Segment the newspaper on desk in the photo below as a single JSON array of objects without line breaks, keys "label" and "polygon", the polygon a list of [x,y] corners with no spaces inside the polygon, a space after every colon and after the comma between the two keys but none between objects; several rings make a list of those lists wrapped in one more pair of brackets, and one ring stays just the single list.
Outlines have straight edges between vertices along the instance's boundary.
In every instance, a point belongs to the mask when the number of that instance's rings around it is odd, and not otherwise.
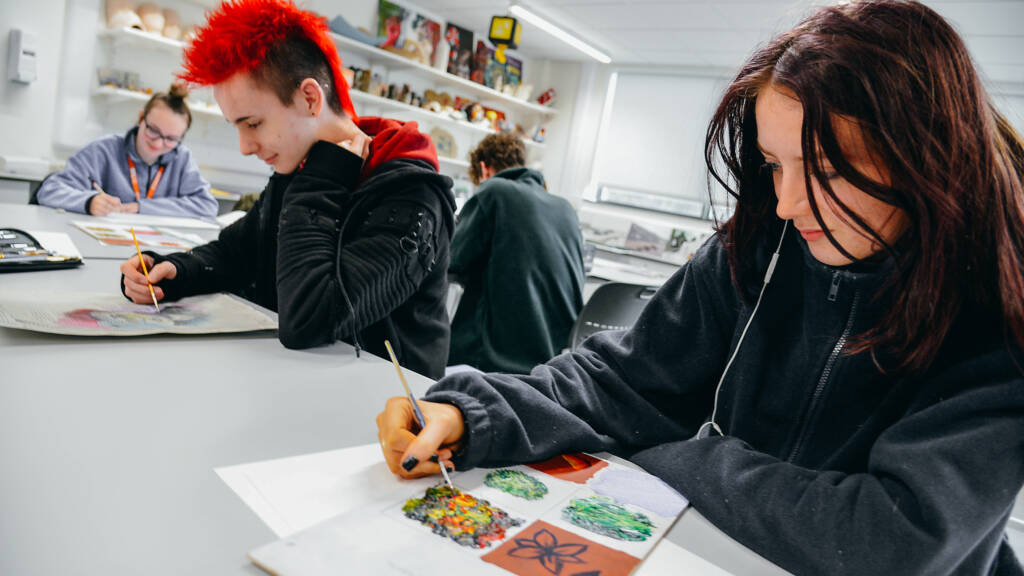
[{"label": "newspaper on desk", "polygon": [[159,313],[152,304],[141,305],[129,302],[120,294],[98,293],[61,293],[27,293],[19,298],[8,298],[0,304],[0,326],[50,333],[85,336],[133,336],[164,333],[195,334],[241,332],[277,329],[277,322],[273,315],[239,298],[224,294],[213,294],[192,297],[160,305]]}]

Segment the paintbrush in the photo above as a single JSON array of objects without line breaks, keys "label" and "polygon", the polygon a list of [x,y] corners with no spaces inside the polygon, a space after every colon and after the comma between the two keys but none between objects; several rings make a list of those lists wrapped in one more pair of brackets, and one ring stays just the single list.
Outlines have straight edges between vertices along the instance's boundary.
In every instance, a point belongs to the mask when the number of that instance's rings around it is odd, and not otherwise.
[{"label": "paintbrush", "polygon": [[[385,344],[391,360],[394,365],[404,389],[411,402],[415,416],[422,430],[426,425],[425,419],[419,407],[416,399],[412,393],[408,385],[403,372],[391,347],[390,343],[386,338]],[[457,492],[449,477],[446,467],[443,462],[438,459],[442,475],[453,493]]]}]

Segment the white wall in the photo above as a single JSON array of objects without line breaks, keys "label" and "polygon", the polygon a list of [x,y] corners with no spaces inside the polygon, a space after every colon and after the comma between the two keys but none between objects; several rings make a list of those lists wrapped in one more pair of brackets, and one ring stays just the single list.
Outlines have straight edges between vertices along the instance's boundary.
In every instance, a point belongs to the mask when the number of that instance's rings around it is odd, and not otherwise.
[{"label": "white wall", "polygon": [[[631,182],[640,188],[655,191],[673,178],[686,176],[687,182],[678,189],[684,195],[703,200],[707,198],[707,194],[703,156],[704,136],[713,109],[734,72],[718,68],[698,69],[660,70],[641,67],[624,67],[584,65],[581,76],[579,97],[576,101],[564,178],[574,202],[592,198],[602,179],[623,180],[632,166],[640,166],[639,161],[625,160],[627,156],[667,150],[679,152],[678,163],[662,162],[663,166],[638,170]],[[691,84],[695,92],[677,98],[680,103],[687,102],[688,96],[699,95],[699,99],[686,105],[669,106],[665,105],[635,106],[620,109],[609,93],[610,80],[613,75],[664,74],[673,78],[673,82],[681,86]],[[997,107],[1015,127],[1024,136],[1024,86],[1003,82],[987,81],[987,87]],[[602,127],[603,114],[612,128]],[[684,132],[688,142],[679,141]],[[629,130],[614,130],[629,125]],[[664,99],[653,96],[652,102]],[[696,105],[704,100],[705,106]],[[651,170],[661,170],[655,175]]]},{"label": "white wall", "polygon": [[992,97],[996,106],[1000,111],[1010,122],[1023,137],[1024,135],[1024,86],[1016,90],[1012,88],[996,86],[993,92]]},{"label": "white wall", "polygon": [[[586,198],[593,179],[595,155],[611,76],[615,68],[590,62],[583,65],[580,72],[577,94],[572,111],[572,122],[562,169],[562,188],[566,197],[577,206]],[[563,107],[563,114],[567,111]]]},{"label": "white wall", "polygon": [[[579,62],[561,61],[547,61],[539,64],[541,69],[537,75],[526,76],[528,82],[534,85],[534,97],[549,88],[554,88],[559,102],[556,106],[559,112],[544,123],[546,130],[545,146],[542,151],[533,153],[534,159],[543,156],[543,171],[549,191],[565,198],[571,202],[575,202],[577,196],[573,190],[570,173],[573,166],[571,158],[571,142],[576,124],[580,119],[573,104],[585,95],[581,92],[581,79],[583,66]],[[536,68],[539,63],[535,62],[531,64]],[[525,128],[530,132],[531,128],[528,124]]]},{"label": "white wall", "polygon": [[[52,157],[53,112],[57,95],[58,75],[62,46],[64,19],[64,0],[35,0],[27,1],[3,0],[0,5],[0,39],[2,43],[0,65],[4,68],[0,78],[0,154],[44,158]],[[38,39],[37,80],[27,85],[7,81],[7,63],[10,31],[13,27],[36,34]]]}]

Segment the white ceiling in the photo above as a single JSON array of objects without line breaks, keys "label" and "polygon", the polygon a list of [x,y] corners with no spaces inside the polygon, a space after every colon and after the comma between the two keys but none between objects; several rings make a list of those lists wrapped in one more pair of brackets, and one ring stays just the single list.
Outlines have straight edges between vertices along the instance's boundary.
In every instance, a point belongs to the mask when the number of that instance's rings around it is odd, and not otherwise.
[{"label": "white ceiling", "polygon": [[[614,64],[636,65],[738,67],[754,47],[793,25],[817,5],[832,2],[825,0],[523,0],[523,4],[610,55]],[[973,55],[985,74],[993,81],[1024,84],[1024,0],[924,0],[928,5],[950,20],[965,38]],[[477,31],[487,31],[491,15],[505,14],[509,2],[505,0],[408,0],[413,4],[443,19]],[[524,22],[520,52],[527,57],[586,61],[588,57]]]}]

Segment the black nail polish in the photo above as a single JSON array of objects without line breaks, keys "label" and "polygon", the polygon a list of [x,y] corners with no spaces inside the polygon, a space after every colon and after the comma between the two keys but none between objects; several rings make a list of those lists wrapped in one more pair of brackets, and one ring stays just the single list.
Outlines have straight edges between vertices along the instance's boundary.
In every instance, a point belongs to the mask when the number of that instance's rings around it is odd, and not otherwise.
[{"label": "black nail polish", "polygon": [[410,456],[402,462],[402,466],[407,472],[410,471],[418,465],[419,461],[415,456]]},{"label": "black nail polish", "polygon": [[435,455],[430,456],[429,461],[433,463],[437,463],[439,462],[439,458],[437,454],[433,454]]}]

